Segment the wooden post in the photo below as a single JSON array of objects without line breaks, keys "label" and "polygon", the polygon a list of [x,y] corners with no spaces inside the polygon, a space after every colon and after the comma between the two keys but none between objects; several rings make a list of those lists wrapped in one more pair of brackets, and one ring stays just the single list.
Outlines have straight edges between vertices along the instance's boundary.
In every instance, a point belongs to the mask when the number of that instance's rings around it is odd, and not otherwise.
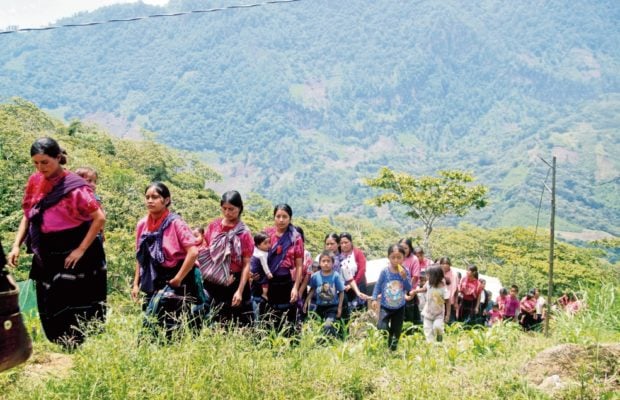
[{"label": "wooden post", "polygon": [[551,314],[551,309],[553,289],[553,277],[554,255],[555,224],[555,214],[556,202],[555,198],[556,190],[556,158],[554,155],[552,162],[552,177],[551,200],[550,236],[549,266],[549,277],[547,299],[547,311],[544,326],[544,332],[545,336],[549,337],[549,321]]}]

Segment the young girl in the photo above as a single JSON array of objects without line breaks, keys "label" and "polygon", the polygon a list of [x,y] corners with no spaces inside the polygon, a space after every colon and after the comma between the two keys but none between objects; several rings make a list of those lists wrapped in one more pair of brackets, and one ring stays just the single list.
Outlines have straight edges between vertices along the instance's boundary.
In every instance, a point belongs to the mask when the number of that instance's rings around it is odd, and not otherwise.
[{"label": "young girl", "polygon": [[508,290],[504,287],[502,287],[499,292],[499,294],[497,298],[495,303],[498,305],[498,309],[503,318],[504,315],[505,305],[506,305],[508,298]]},{"label": "young girl", "polygon": [[503,314],[502,312],[503,319],[517,321],[518,311],[519,313],[520,303],[518,297],[518,293],[519,289],[517,285],[512,285],[510,289],[510,293],[505,302],[504,307]]},{"label": "young girl", "polygon": [[532,326],[535,322],[536,310],[536,300],[534,290],[532,288],[520,302],[520,313],[519,322],[524,330],[530,330]]},{"label": "young girl", "polygon": [[489,313],[489,318],[486,325],[490,327],[502,320],[502,315],[499,309],[499,305],[497,303],[493,303],[491,311]]},{"label": "young girl", "polygon": [[315,311],[325,322],[323,329],[326,335],[336,336],[337,331],[333,324],[335,320],[341,318],[344,299],[344,281],[338,272],[333,271],[333,255],[328,251],[323,251],[320,255],[319,262],[320,270],[312,274],[309,284],[309,292],[303,307],[303,313],[307,312],[313,296],[315,296],[316,307]]},{"label": "young girl", "polygon": [[388,248],[388,255],[389,265],[383,270],[382,270],[374,288],[372,297],[374,309],[378,296],[381,294],[379,318],[377,326],[378,329],[388,331],[388,342],[390,350],[396,350],[402,329],[404,319],[405,305],[405,294],[411,290],[411,281],[408,273],[402,265],[405,255],[405,250],[395,243]]},{"label": "young girl", "polygon": [[433,266],[427,269],[428,281],[424,288],[416,290],[416,292],[426,291],[426,300],[425,305],[422,311],[424,332],[426,337],[427,342],[432,342],[436,339],[440,343],[442,340],[444,329],[444,321],[448,323],[450,308],[450,293],[445,283],[443,269],[439,266]]}]

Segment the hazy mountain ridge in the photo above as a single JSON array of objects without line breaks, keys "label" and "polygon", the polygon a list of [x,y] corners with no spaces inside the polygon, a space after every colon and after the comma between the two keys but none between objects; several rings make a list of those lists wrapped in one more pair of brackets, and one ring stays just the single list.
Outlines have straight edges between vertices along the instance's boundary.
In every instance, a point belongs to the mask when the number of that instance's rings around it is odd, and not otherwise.
[{"label": "hazy mountain ridge", "polygon": [[[550,159],[552,153],[558,156],[559,222],[564,229],[590,228],[620,234],[618,116],[620,109],[619,28],[620,6],[615,3],[521,2],[507,6],[503,3],[350,1],[346,2],[317,1],[174,18],[165,18],[75,30],[70,29],[0,38],[0,96],[24,96],[45,108],[60,111],[67,118],[100,114],[142,125],[157,132],[161,141],[181,148],[204,151],[206,159],[225,176],[225,183],[257,191],[275,201],[287,200],[304,214],[362,213],[373,216],[376,211],[361,204],[370,192],[358,183],[360,177],[373,175],[382,164],[415,174],[427,174],[446,168],[467,168],[491,187],[492,205],[470,219],[488,226],[535,223],[540,191],[546,170],[538,156]],[[136,4],[108,7],[70,20],[88,21],[161,12],[160,8]],[[235,2],[177,1],[168,6],[167,11],[202,9]]]}]

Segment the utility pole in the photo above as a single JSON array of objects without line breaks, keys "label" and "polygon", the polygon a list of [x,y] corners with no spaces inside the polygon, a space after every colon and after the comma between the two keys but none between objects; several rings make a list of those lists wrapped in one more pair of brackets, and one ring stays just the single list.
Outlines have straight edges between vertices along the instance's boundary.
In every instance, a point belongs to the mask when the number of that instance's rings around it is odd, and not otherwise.
[{"label": "utility pole", "polygon": [[545,336],[549,337],[549,321],[551,314],[551,307],[553,291],[553,277],[554,255],[555,229],[556,190],[556,158],[554,155],[551,165],[542,158],[540,159],[552,169],[552,186],[550,190],[551,194],[551,207],[550,230],[550,242],[549,259],[548,288],[546,308],[547,310],[544,326],[544,332]]}]

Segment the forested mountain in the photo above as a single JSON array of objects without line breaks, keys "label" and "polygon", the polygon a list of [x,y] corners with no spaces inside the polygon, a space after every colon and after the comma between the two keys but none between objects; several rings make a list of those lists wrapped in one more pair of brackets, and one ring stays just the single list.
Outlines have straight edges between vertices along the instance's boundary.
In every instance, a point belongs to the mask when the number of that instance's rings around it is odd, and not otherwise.
[{"label": "forested mountain", "polygon": [[[143,201],[144,189],[151,180],[163,180],[171,189],[173,211],[181,214],[191,226],[203,226],[219,214],[219,193],[203,189],[204,181],[215,182],[220,178],[209,166],[197,160],[189,153],[175,150],[149,140],[140,141],[116,138],[101,130],[85,127],[77,120],[67,126],[43,112],[30,103],[19,100],[0,105],[0,225],[0,236],[6,250],[12,242],[22,216],[21,201],[23,190],[28,177],[34,170],[29,154],[30,145],[40,135],[54,136],[68,152],[68,168],[73,170],[81,166],[93,166],[100,174],[97,189],[106,213],[105,241],[111,290],[126,294],[135,266],[135,225],[146,212]],[[523,287],[543,287],[546,281],[548,242],[545,232],[518,228],[485,229],[472,226],[462,226],[458,229],[447,228],[439,229],[434,233],[432,254],[450,256],[458,268],[474,261],[482,272],[499,277],[504,283],[515,283]],[[569,288],[576,291],[580,286],[599,285],[603,276],[607,283],[618,282],[620,271],[614,242],[599,242],[589,248],[579,247],[559,241],[556,248],[555,287],[558,293]],[[414,237],[422,232],[401,233],[360,216],[311,219],[295,216],[294,223],[304,228],[307,248],[314,255],[322,251],[324,234],[334,231],[350,231],[357,247],[363,250],[369,259],[384,257],[387,246],[406,235]],[[255,194],[243,193],[245,203],[243,219],[254,233],[273,223],[271,202]],[[21,279],[27,278],[30,265],[27,257],[23,257],[16,275]]]},{"label": "forested mountain", "polygon": [[[0,35],[0,97],[21,96],[67,120],[74,118],[95,121],[122,134],[135,133],[138,125],[156,133],[157,140],[179,148],[197,150],[224,178],[222,186],[257,191],[273,202],[288,201],[301,215],[378,215],[363,201],[373,193],[359,182],[361,177],[372,176],[382,165],[413,174],[434,174],[438,169],[460,168],[469,170],[491,189],[491,205],[468,219],[487,226],[534,225],[547,168],[538,157],[558,156],[558,221],[563,230],[593,229],[620,235],[620,134],[620,3],[613,1],[525,1],[508,3],[497,1],[305,1],[293,3],[72,29]],[[177,0],[162,8],[138,4],[108,7],[73,17],[60,22],[84,22],[230,5],[238,1]]]}]

